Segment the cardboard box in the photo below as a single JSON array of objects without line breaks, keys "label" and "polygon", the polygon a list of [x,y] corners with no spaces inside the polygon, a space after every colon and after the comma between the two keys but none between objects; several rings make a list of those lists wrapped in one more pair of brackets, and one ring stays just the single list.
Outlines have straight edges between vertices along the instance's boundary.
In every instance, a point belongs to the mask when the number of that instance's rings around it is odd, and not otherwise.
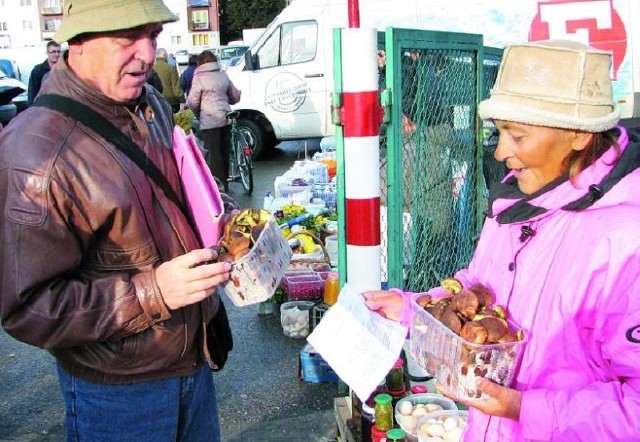
[{"label": "cardboard box", "polygon": [[307,343],[300,352],[299,365],[299,378],[305,382],[314,383],[318,383],[337,382],[339,378],[324,359],[317,353],[315,351],[311,344]]}]

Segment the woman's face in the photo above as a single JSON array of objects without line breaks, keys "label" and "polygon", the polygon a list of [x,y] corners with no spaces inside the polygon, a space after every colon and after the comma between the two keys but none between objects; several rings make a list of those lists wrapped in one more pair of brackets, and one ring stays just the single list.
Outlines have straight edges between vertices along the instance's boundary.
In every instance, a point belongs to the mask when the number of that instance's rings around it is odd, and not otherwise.
[{"label": "woman's face", "polygon": [[105,95],[118,102],[126,102],[138,99],[155,61],[155,53],[157,46],[157,38],[162,29],[162,24],[151,24],[129,29],[99,34],[82,42],[70,44],[69,55],[69,65],[79,78],[92,85]]},{"label": "woman's face", "polygon": [[496,120],[495,124],[500,133],[497,148],[494,155],[496,160],[505,162],[507,167],[514,172],[520,191],[526,194],[534,193],[566,172],[565,160],[569,154],[575,150],[584,150],[593,134],[571,130],[529,125],[501,120]]}]

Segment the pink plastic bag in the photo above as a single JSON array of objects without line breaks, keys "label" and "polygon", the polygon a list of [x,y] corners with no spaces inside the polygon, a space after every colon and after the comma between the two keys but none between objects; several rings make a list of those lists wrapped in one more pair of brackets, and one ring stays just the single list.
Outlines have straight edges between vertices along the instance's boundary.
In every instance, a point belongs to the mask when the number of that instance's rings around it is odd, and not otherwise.
[{"label": "pink plastic bag", "polygon": [[218,187],[204,158],[197,145],[193,133],[187,136],[180,126],[175,126],[173,133],[173,150],[181,179],[188,206],[200,238],[205,247],[217,245],[222,235],[223,224],[221,220],[224,214],[224,205]]}]

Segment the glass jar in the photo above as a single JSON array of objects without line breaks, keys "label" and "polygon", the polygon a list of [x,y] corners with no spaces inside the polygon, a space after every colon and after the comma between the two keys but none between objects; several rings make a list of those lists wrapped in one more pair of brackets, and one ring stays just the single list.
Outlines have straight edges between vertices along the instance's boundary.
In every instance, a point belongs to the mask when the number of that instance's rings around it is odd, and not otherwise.
[{"label": "glass jar", "polygon": [[386,441],[389,442],[406,442],[406,434],[403,429],[395,428],[387,431],[386,436]]},{"label": "glass jar", "polygon": [[374,409],[375,423],[375,427],[379,430],[387,431],[393,427],[393,411],[391,402],[393,398],[389,395],[384,393],[376,395],[374,399],[375,405]]},{"label": "glass jar", "polygon": [[378,430],[375,426],[372,426],[371,431],[370,438],[371,436],[371,442],[386,442],[386,434],[387,432],[383,430]]},{"label": "glass jar", "polygon": [[339,290],[339,278],[338,273],[334,272],[330,272],[325,280],[324,291],[324,295],[323,299],[324,303],[330,306],[336,303],[338,298]]},{"label": "glass jar", "polygon": [[404,362],[402,358],[399,358],[394,364],[394,365],[387,375],[385,381],[386,387],[389,392],[404,392],[405,388],[404,379],[404,372],[403,368]]}]

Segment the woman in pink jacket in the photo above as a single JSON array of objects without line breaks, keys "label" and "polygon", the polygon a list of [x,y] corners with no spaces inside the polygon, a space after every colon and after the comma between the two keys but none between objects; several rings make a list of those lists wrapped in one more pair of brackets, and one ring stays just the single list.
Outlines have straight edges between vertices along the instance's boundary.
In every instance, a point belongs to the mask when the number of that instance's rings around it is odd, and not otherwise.
[{"label": "woman in pink jacket", "polygon": [[[507,47],[491,97],[479,105],[480,118],[493,120],[500,132],[495,158],[506,163],[511,173],[490,192],[490,210],[470,266],[454,275],[466,287],[478,282],[490,288],[511,317],[528,334],[521,365],[510,389],[481,378],[477,386],[491,398],[472,402],[464,441],[640,441],[640,133],[617,126],[619,115],[612,98],[611,55],[571,41],[548,41]],[[366,305],[391,319],[410,321],[410,298],[389,290],[364,293]]]},{"label": "woman in pink jacket", "polygon": [[203,51],[198,57],[198,66],[194,73],[191,88],[187,99],[189,106],[199,120],[204,146],[208,151],[208,165],[213,175],[223,182],[225,190],[228,190],[228,179],[231,142],[230,123],[226,116],[231,110],[230,104],[238,103],[241,94],[231,81],[226,73],[220,70],[216,56],[210,51]]}]

